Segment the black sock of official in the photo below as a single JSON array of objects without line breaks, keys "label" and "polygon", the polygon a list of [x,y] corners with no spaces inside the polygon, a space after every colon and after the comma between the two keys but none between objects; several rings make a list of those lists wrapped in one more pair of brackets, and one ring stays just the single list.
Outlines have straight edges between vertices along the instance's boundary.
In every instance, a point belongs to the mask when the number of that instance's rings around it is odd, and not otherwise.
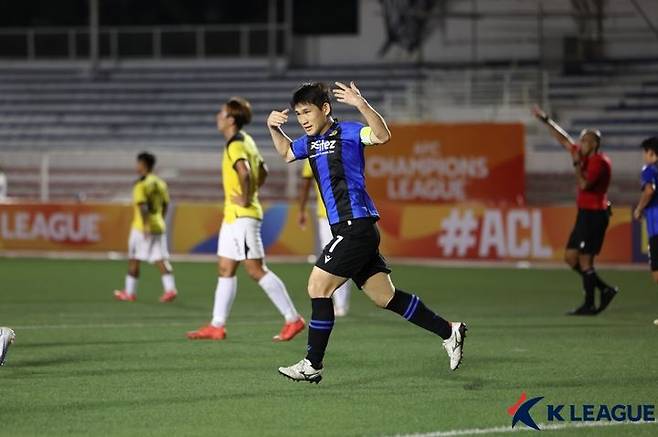
[{"label": "black sock of official", "polygon": [[427,308],[417,296],[409,294],[397,288],[393,297],[386,307],[386,309],[395,312],[414,324],[438,335],[444,339],[448,339],[452,333],[452,328],[450,323]]},{"label": "black sock of official", "polygon": [[612,287],[601,279],[594,269],[593,267],[592,270],[594,272],[595,282],[595,286],[601,290],[605,290],[607,288],[612,288]]},{"label": "black sock of official", "polygon": [[585,292],[585,305],[590,306],[594,306],[594,293],[596,286],[596,272],[592,269],[583,272],[583,288]]},{"label": "black sock of official", "polygon": [[333,302],[331,298],[311,298],[312,312],[308,333],[307,354],[306,358],[311,362],[312,366],[316,369],[321,369],[324,355],[335,320]]}]

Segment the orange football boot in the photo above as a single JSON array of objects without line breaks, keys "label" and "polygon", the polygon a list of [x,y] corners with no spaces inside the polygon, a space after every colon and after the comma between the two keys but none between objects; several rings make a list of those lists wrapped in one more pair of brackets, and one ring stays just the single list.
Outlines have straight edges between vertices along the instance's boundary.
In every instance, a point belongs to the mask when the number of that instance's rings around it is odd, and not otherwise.
[{"label": "orange football boot", "polygon": [[191,331],[187,333],[187,338],[193,340],[224,340],[226,337],[226,332],[223,326],[219,327],[214,326],[209,324],[209,325],[204,326],[195,331]]},{"label": "orange football boot", "polygon": [[134,294],[130,295],[124,291],[119,290],[115,290],[114,292],[114,296],[116,300],[130,302],[135,302],[136,300],[136,295]]},{"label": "orange football boot", "polygon": [[159,302],[163,303],[172,302],[177,296],[177,291],[175,290],[165,292],[159,299]]},{"label": "orange football boot", "polygon": [[273,337],[273,341],[290,341],[306,327],[305,323],[304,318],[300,317],[297,321],[285,324],[281,330],[279,334]]}]

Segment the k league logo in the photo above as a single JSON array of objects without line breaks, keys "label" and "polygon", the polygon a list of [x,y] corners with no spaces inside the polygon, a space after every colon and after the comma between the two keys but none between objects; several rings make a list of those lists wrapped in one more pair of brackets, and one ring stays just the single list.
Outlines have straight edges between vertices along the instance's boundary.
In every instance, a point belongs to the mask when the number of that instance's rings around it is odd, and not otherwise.
[{"label": "k league logo", "polygon": [[[588,403],[584,404],[547,404],[544,415],[536,409],[534,414],[539,414],[539,417],[545,417],[548,424],[565,423],[583,424],[587,422],[622,423],[655,423],[655,404],[637,404],[625,403],[605,404]],[[528,427],[539,431],[541,430],[531,413],[531,409],[542,400],[543,396],[528,399],[524,391],[515,404],[508,408],[507,412],[512,418],[512,429],[520,422]]]},{"label": "k league logo", "polygon": [[515,404],[507,409],[508,414],[513,417],[512,422],[512,427],[513,429],[518,422],[521,422],[527,426],[536,430],[540,430],[539,426],[536,423],[530,413],[530,409],[543,399],[543,397],[537,397],[527,400],[526,392],[523,392]]}]

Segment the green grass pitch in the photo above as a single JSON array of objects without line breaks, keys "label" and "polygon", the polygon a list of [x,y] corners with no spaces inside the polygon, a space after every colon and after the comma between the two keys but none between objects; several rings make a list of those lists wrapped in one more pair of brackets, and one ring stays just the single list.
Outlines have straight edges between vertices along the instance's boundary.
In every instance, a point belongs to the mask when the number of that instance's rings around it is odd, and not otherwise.
[{"label": "green grass pitch", "polygon": [[[562,315],[581,300],[579,280],[570,271],[394,266],[392,276],[398,287],[419,294],[429,307],[451,319],[467,321],[470,327],[462,368],[452,373],[438,339],[389,312],[378,309],[355,289],[350,316],[337,321],[325,361],[325,378],[320,385],[290,382],[277,374],[276,367],[298,361],[305,351],[305,333],[288,343],[274,344],[271,339],[283,322],[261,289],[240,271],[237,297],[228,326],[227,342],[191,342],[184,333],[208,321],[216,280],[214,263],[177,263],[175,267],[180,299],[171,304],[158,304],[161,285],[154,269],[144,265],[137,304],[113,302],[111,291],[122,286],[126,263],[113,261],[64,261],[28,259],[0,259],[0,325],[14,327],[18,337],[0,374],[0,436],[47,435],[195,435],[230,436],[241,435],[378,436],[511,426],[506,410],[524,390],[529,397],[542,396],[554,403],[656,403],[658,396],[658,328],[651,323],[658,317],[658,291],[646,271],[601,271],[604,278],[622,287],[622,293],[602,316],[578,319]],[[310,305],[305,292],[309,264],[271,264],[272,269],[285,281],[299,310],[308,320]],[[657,435],[658,425],[619,426],[542,431],[542,435]]]}]

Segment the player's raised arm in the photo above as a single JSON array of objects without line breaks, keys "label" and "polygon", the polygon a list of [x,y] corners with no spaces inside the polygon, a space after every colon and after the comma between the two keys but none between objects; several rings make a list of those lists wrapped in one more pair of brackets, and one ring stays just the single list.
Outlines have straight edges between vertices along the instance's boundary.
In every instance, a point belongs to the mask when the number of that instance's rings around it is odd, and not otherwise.
[{"label": "player's raised arm", "polygon": [[340,82],[335,83],[337,87],[333,91],[337,101],[343,103],[356,107],[363,116],[371,129],[370,140],[370,144],[383,144],[389,141],[391,137],[391,133],[384,119],[367,101],[361,94],[353,81],[348,86]]},{"label": "player's raised arm", "polygon": [[295,160],[295,157],[291,149],[292,140],[283,132],[282,125],[287,122],[289,109],[286,109],[282,111],[272,111],[267,120],[267,125],[275,147],[280,156],[284,158],[287,162],[291,162]]},{"label": "player's raised arm", "polygon": [[562,128],[543,111],[539,106],[535,105],[532,109],[532,113],[537,119],[541,121],[548,126],[550,132],[553,137],[568,151],[573,154],[573,147],[575,143],[574,141],[563,128]]}]

